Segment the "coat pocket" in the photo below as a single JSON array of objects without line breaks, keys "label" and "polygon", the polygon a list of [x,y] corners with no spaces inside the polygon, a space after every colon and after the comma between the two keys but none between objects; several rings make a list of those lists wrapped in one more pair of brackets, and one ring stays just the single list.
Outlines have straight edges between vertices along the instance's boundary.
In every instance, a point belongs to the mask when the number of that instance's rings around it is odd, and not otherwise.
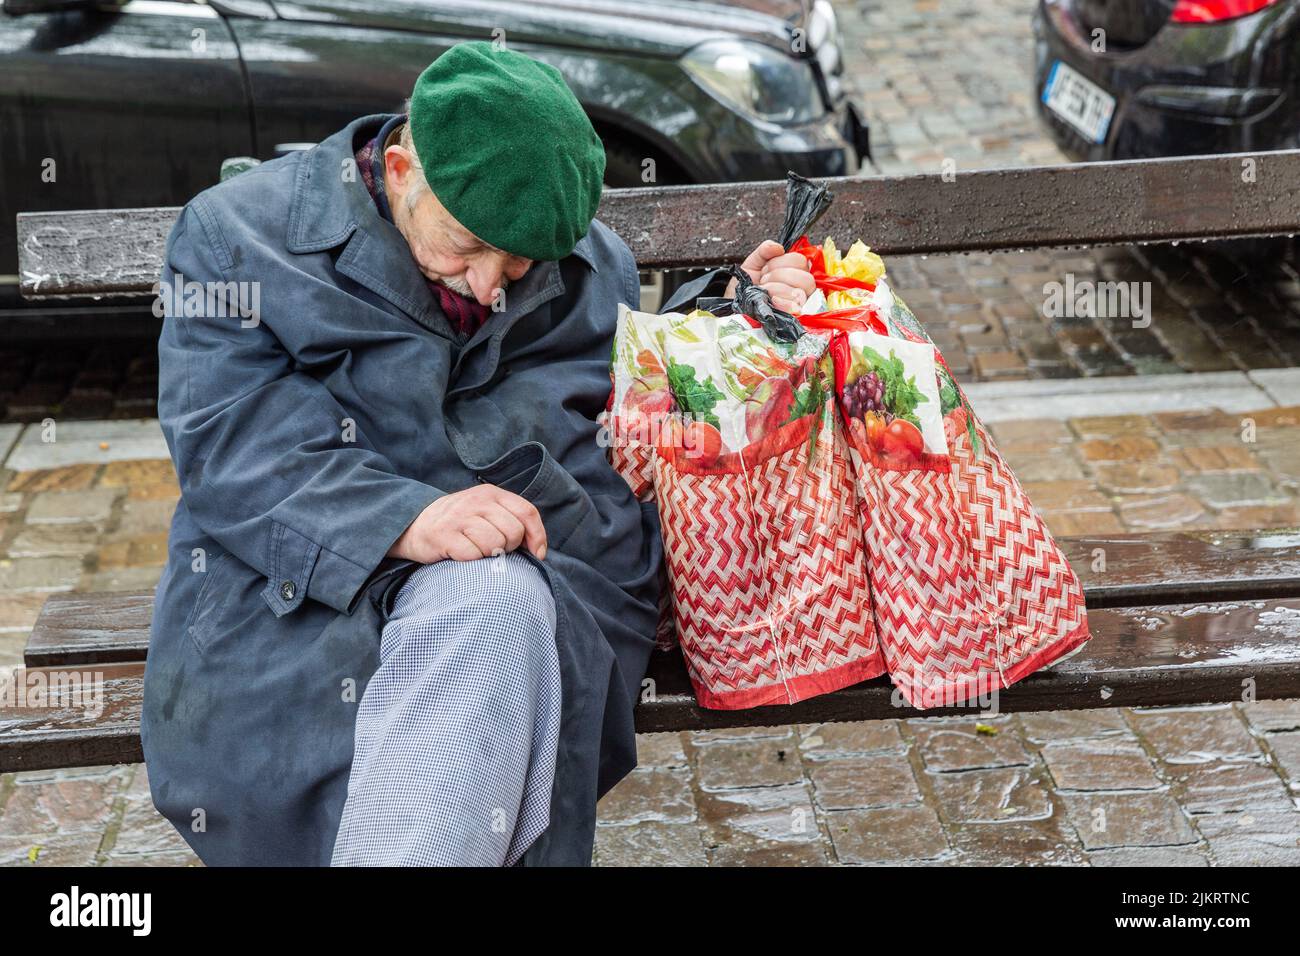
[{"label": "coat pocket", "polygon": [[209,556],[206,568],[202,573],[203,579],[185,623],[185,632],[200,653],[204,652],[207,639],[213,631],[222,600],[229,597],[229,573],[233,558],[228,552],[222,552],[214,556]]}]

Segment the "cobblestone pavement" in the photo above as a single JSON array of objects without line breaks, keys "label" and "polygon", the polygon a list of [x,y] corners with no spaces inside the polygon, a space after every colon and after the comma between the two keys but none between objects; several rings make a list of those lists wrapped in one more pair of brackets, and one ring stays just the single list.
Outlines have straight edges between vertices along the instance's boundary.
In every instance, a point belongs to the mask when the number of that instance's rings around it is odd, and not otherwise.
[{"label": "cobblestone pavement", "polygon": [[[1022,714],[992,718],[926,719],[640,737],[642,766],[602,801],[596,853],[601,864],[867,863],[905,861],[1073,864],[1300,864],[1300,700],[1191,708]],[[992,426],[999,446],[1056,535],[1168,529],[1242,529],[1298,525],[1300,405],[1229,413],[1210,408],[1148,414],[999,421]],[[68,423],[53,444],[41,443],[39,426],[0,428],[0,674],[19,664],[28,633],[48,592],[148,588],[155,583],[165,556],[167,523],[179,492],[155,421]],[[152,808],[143,766],[25,773],[0,777],[0,863],[175,864],[195,859]]]},{"label": "cobblestone pavement", "polygon": [[[601,803],[596,862],[606,865],[959,863],[1113,865],[1300,865],[1300,700],[1214,706],[890,721],[640,737],[641,766]],[[1277,378],[1271,391],[1235,372],[1300,365],[1300,267],[1292,247],[1214,249],[1198,245],[890,259],[890,274],[963,380],[994,391],[1010,380],[1088,378],[1094,393],[1065,400],[1012,391],[975,400],[978,408],[1018,409],[1042,402],[1041,418],[999,414],[993,427],[1000,448],[1055,534],[1296,526],[1300,487],[1300,383]],[[28,632],[48,592],[148,588],[157,581],[178,489],[154,422],[132,420],[151,415],[157,363],[148,342],[113,345],[0,346],[0,422],[60,421],[59,441],[45,446],[34,428],[0,425],[0,676],[19,664]],[[946,157],[964,168],[1063,162],[1034,117],[1027,0],[836,0],[852,83],[871,121],[876,163],[882,173],[935,172]],[[144,766],[118,766],[0,776],[0,864],[172,865],[197,861],[151,806]],[[1150,325],[1137,328],[1130,317],[1045,316],[1045,283],[1150,282]],[[1116,376],[1214,372],[1219,376],[1171,376],[1168,387],[1218,396],[1157,413],[1149,379],[1132,378],[1135,390],[1117,400]]]},{"label": "cobblestone pavement", "polygon": [[872,158],[878,172],[888,175],[939,172],[944,159],[953,159],[958,169],[1055,164],[1068,161],[1045,133],[1036,116],[1031,16],[1037,0],[833,0],[843,40],[847,80],[870,125]]}]

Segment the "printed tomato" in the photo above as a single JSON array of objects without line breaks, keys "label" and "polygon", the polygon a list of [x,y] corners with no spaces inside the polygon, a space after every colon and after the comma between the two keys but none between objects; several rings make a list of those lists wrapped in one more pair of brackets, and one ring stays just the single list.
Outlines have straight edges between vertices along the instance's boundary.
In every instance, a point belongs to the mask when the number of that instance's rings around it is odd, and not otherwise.
[{"label": "printed tomato", "polygon": [[722,451],[722,439],[719,430],[708,422],[694,421],[684,426],[681,445],[689,459],[700,464],[708,464],[716,461]]},{"label": "printed tomato", "polygon": [[886,426],[877,443],[881,457],[892,465],[899,466],[906,466],[919,460],[924,450],[924,443],[922,434],[916,426],[903,419],[897,418]]}]

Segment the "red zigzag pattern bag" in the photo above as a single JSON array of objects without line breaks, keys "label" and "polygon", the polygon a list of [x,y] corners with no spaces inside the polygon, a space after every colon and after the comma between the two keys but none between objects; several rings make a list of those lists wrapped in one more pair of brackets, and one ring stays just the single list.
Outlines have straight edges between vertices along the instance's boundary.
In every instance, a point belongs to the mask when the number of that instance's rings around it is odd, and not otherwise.
[{"label": "red zigzag pattern bag", "polygon": [[[864,513],[872,604],[888,672],[904,698],[917,708],[950,705],[987,695],[1079,650],[1089,637],[1083,592],[1077,578],[920,324],[881,278],[864,308],[800,317],[807,329],[831,335],[837,370],[837,389]],[[936,383],[927,400],[908,409],[922,424],[921,447],[894,439],[879,413],[890,413],[889,401],[874,401],[876,364],[902,353],[921,384]]]},{"label": "red zigzag pattern bag", "polygon": [[[907,703],[922,709],[982,698],[1081,648],[1089,637],[1081,585],[921,326],[881,279],[857,284],[857,308],[799,317],[808,333],[792,344],[773,342],[745,316],[647,315],[622,306],[614,350],[608,420],[611,460],[639,497],[659,502],[671,599],[671,618],[701,707],[732,709],[797,701],[887,672]],[[843,290],[844,280],[825,280],[824,289]]]},{"label": "red zigzag pattern bag", "polygon": [[823,343],[810,336],[806,352],[771,342],[739,316],[719,319],[705,312],[660,317],[622,309],[616,343],[610,419],[611,460],[641,498],[658,500],[671,598],[672,623],[701,706],[730,709],[796,701],[879,675],[884,669],[868,594],[864,514],[854,486],[849,450],[834,407],[832,363]]}]

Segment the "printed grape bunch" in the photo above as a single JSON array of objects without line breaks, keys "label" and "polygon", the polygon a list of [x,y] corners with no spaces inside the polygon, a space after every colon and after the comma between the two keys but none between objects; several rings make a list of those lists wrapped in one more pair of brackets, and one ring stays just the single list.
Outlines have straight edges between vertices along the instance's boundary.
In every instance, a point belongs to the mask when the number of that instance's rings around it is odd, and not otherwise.
[{"label": "printed grape bunch", "polygon": [[924,451],[924,441],[916,411],[918,405],[929,400],[916,386],[914,375],[908,376],[902,360],[892,350],[887,357],[865,344],[852,350],[852,363],[841,394],[841,407],[850,424],[850,430],[863,452],[875,463],[883,467],[908,468],[919,462]]}]

